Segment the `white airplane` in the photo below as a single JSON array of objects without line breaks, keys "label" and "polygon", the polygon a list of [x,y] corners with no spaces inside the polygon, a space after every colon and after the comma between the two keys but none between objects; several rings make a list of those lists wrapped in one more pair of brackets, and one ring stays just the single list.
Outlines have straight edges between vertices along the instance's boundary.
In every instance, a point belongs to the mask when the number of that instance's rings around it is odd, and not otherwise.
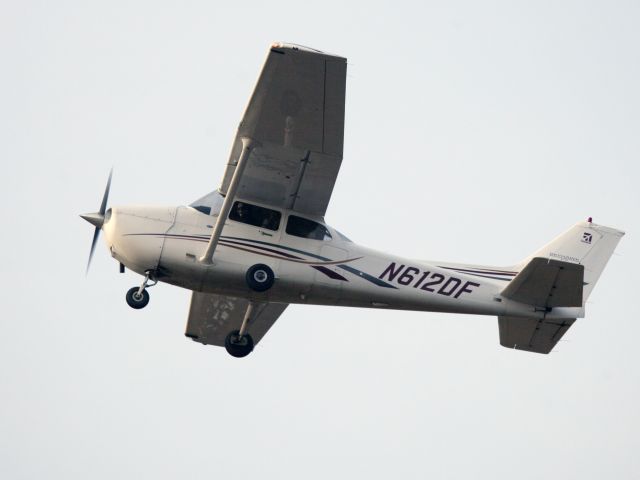
[{"label": "white airplane", "polygon": [[138,310],[149,303],[148,288],[160,281],[193,291],[185,335],[202,344],[222,346],[235,358],[248,355],[290,303],[489,315],[498,316],[500,343],[505,347],[548,354],[577,318],[585,317],[585,302],[624,232],[587,221],[579,223],[518,264],[507,268],[414,260],[378,252],[356,244],[323,221],[341,163],[343,152],[346,59],[297,45],[279,43],[272,46],[240,124],[220,188],[187,206],[125,206],[106,209],[111,175],[98,213],[81,215],[95,226],[87,270],[101,229],[108,248],[123,273],[125,267],[145,277],[140,286],[129,289],[126,303]]}]

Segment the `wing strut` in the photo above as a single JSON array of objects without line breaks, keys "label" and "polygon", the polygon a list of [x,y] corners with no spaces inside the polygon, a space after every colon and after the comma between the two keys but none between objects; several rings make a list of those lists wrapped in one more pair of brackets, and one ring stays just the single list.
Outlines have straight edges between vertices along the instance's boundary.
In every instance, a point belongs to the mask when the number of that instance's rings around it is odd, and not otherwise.
[{"label": "wing strut", "polygon": [[229,185],[220,211],[209,242],[205,252],[199,260],[202,263],[211,265],[213,262],[213,256],[223,229],[225,223],[228,216],[238,188],[240,179],[241,178],[253,146],[253,142],[250,138],[242,137],[242,150],[236,165],[235,170]]}]

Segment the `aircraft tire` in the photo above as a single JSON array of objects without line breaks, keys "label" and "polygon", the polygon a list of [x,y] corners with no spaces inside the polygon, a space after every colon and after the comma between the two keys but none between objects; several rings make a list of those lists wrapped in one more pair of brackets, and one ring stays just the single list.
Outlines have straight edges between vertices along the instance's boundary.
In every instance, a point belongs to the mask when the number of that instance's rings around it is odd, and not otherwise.
[{"label": "aircraft tire", "polygon": [[145,289],[140,296],[138,295],[139,287],[133,287],[129,289],[126,295],[126,301],[128,305],[132,308],[137,309],[141,309],[145,307],[149,303],[150,297],[148,292]]},{"label": "aircraft tire", "polygon": [[248,333],[241,337],[239,335],[239,330],[233,330],[225,337],[225,348],[230,355],[237,358],[241,358],[247,356],[253,351],[254,345],[252,338]]},{"label": "aircraft tire", "polygon": [[255,264],[248,269],[245,277],[249,288],[257,292],[263,292],[271,288],[273,285],[275,278],[273,270],[268,266],[264,264]]}]

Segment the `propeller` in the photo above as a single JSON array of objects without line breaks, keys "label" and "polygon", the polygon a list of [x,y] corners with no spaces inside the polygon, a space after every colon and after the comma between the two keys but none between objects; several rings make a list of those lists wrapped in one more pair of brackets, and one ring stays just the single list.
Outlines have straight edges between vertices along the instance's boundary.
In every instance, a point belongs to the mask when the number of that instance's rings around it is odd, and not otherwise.
[{"label": "propeller", "polygon": [[100,208],[99,212],[83,214],[79,216],[95,226],[93,238],[90,251],[86,269],[86,273],[88,273],[97,241],[104,222],[106,209],[110,188],[113,170],[113,167],[110,171],[107,183]]}]

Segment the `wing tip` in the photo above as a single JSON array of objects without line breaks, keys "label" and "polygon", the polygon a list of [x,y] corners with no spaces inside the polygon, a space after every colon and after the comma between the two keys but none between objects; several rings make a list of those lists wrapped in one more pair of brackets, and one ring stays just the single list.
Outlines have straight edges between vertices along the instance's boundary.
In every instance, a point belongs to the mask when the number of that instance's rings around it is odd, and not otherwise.
[{"label": "wing tip", "polygon": [[270,47],[271,51],[273,51],[280,54],[285,53],[281,50],[290,50],[309,53],[327,56],[345,60],[346,62],[346,58],[339,55],[334,54],[325,52],[314,48],[301,45],[293,43],[281,42],[273,42]]}]

